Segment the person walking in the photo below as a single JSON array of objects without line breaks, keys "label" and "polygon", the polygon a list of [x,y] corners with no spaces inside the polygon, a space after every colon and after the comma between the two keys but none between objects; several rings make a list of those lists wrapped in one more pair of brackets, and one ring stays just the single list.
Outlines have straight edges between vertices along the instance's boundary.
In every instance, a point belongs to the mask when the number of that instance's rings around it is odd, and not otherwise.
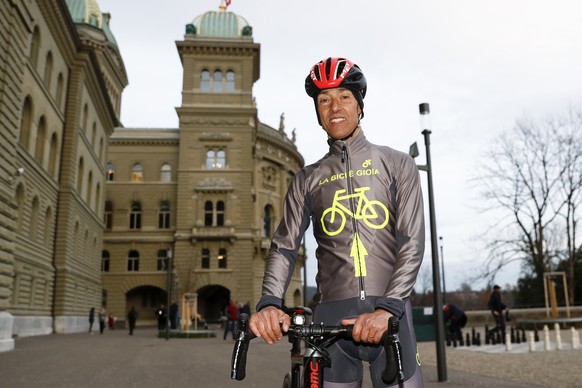
[{"label": "person walking", "polygon": [[[372,382],[375,388],[401,384],[407,388],[424,386],[418,361],[410,297],[423,258],[425,242],[424,208],[418,169],[413,159],[406,153],[371,143],[366,139],[360,122],[364,115],[364,99],[367,88],[367,81],[360,67],[346,58],[328,57],[312,66],[305,80],[305,91],[313,100],[318,122],[327,134],[329,150],[319,161],[305,167],[294,176],[285,198],[281,221],[272,239],[263,280],[262,295],[249,322],[252,332],[270,344],[282,339],[282,333],[290,328],[290,318],[283,310],[283,302],[289,282],[294,272],[305,231],[313,220],[313,232],[317,243],[316,256],[318,261],[317,286],[313,321],[327,325],[354,324],[352,340],[337,340],[328,349],[332,368],[325,368],[325,387],[361,387],[363,379],[363,362],[369,363]],[[381,377],[386,361],[386,355],[380,343],[392,315],[400,320],[400,338],[402,349],[403,382],[384,382]]]},{"label": "person walking", "polygon": [[107,318],[107,314],[105,309],[104,306],[101,306],[98,316],[99,322],[99,326],[100,334],[103,334],[105,327]]},{"label": "person walking", "polygon": [[224,332],[223,339],[226,340],[228,332],[232,332],[232,338],[235,339],[236,337],[236,325],[239,315],[239,310],[234,300],[230,299],[229,303],[225,308],[225,313],[227,320],[224,328]]},{"label": "person walking", "polygon": [[444,320],[449,329],[450,340],[457,340],[462,341],[462,329],[467,323],[467,316],[463,310],[458,306],[454,304],[448,304],[443,307]]},{"label": "person walking", "polygon": [[128,320],[129,328],[129,335],[133,335],[134,330],[135,330],[137,318],[138,318],[138,314],[134,307],[132,307],[127,316]]},{"label": "person walking", "polygon": [[89,333],[92,334],[92,330],[95,318],[95,306],[91,307],[89,314]]}]

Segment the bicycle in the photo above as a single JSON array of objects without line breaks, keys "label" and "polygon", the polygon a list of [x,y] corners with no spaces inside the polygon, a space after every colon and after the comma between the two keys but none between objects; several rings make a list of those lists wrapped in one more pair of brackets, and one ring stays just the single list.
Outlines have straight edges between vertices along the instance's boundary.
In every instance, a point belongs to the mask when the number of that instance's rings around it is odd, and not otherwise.
[{"label": "bicycle", "polygon": [[[331,367],[331,360],[325,349],[339,338],[351,338],[353,325],[343,326],[328,326],[321,324],[307,323],[308,317],[312,315],[311,309],[304,307],[294,307],[283,310],[291,316],[291,326],[286,334],[291,344],[291,371],[286,373],[283,382],[283,388],[322,388],[324,381],[324,367]],[[404,379],[402,364],[401,347],[398,335],[399,327],[399,320],[395,317],[390,317],[388,324],[388,329],[381,339],[386,352],[386,366],[382,376],[385,383],[390,384],[398,378],[401,383]],[[248,328],[249,315],[241,314],[238,323],[237,339],[234,346],[231,363],[231,379],[241,381],[246,377],[246,361],[250,340],[256,337]],[[305,343],[304,350],[302,352],[302,343]]]}]

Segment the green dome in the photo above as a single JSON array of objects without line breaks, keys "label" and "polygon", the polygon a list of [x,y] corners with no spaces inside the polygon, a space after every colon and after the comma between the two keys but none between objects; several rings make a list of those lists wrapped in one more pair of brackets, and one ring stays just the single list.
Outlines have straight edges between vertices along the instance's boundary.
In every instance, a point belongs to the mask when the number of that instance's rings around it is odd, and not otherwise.
[{"label": "green dome", "polygon": [[99,6],[96,0],[65,0],[70,14],[75,24],[88,24],[102,30],[108,41],[117,46],[116,41],[109,27],[109,23],[110,15],[101,13]]},{"label": "green dome", "polygon": [[231,37],[252,36],[252,28],[244,18],[231,12],[218,11],[209,11],[195,18],[191,23],[186,26],[186,30],[187,34],[192,34],[200,36],[217,37]]}]

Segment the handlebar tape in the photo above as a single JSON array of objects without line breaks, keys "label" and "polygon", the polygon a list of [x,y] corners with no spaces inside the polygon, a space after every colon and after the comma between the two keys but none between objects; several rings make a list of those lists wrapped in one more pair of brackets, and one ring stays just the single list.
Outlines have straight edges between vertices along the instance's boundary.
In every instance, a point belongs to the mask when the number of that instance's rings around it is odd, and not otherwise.
[{"label": "handlebar tape", "polygon": [[246,365],[247,353],[251,337],[248,331],[248,322],[249,318],[248,314],[242,313],[239,318],[238,323],[237,337],[233,351],[231,363],[231,379],[235,379],[239,381],[243,380],[246,376]]},{"label": "handlebar tape", "polygon": [[382,378],[385,383],[390,384],[395,381],[396,377],[398,377],[399,381],[403,381],[404,377],[402,365],[402,359],[401,346],[398,333],[399,333],[399,320],[395,317],[389,317],[388,328],[382,339],[382,342],[384,346],[386,355],[386,367],[382,375]]}]

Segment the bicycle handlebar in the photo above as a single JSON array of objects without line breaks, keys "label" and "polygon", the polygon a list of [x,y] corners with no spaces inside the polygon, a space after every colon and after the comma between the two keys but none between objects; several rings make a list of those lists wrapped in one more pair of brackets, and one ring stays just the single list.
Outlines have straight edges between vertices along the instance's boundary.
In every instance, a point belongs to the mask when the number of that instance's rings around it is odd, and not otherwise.
[{"label": "bicycle handlebar", "polygon": [[[387,383],[391,383],[398,377],[401,382],[404,378],[402,370],[401,347],[398,336],[399,326],[399,320],[395,317],[390,317],[388,324],[388,329],[383,336],[381,342],[385,349],[386,355],[386,366],[381,378]],[[256,337],[248,328],[249,315],[244,313],[239,316],[237,338],[234,346],[231,363],[231,378],[240,381],[246,377],[246,362],[248,349],[250,340]],[[298,325],[292,324],[288,330],[301,339],[306,339],[310,337],[329,338],[337,336],[341,336],[346,338],[351,337],[352,333],[353,325],[343,326],[329,326],[312,324]]]}]

